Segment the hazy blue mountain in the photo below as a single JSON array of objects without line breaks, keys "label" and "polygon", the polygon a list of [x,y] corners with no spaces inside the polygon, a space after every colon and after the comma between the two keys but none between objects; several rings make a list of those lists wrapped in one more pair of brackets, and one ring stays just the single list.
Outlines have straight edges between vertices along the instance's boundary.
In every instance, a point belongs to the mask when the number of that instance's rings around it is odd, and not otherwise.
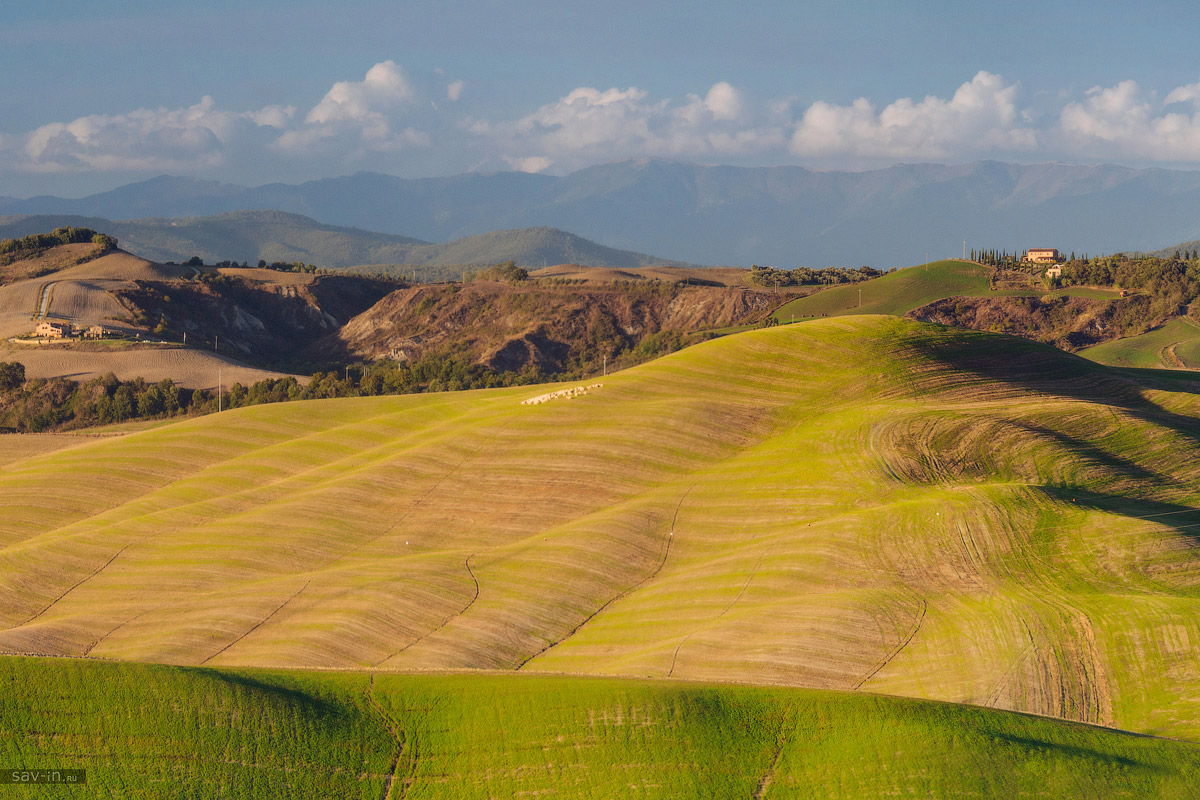
[{"label": "hazy blue mountain", "polygon": [[622,269],[656,266],[690,267],[698,265],[664,259],[656,256],[610,248],[556,228],[538,227],[497,231],[455,239],[445,243],[414,246],[409,249],[404,263],[418,265],[490,265],[511,259],[520,265],[536,267],[567,263]]},{"label": "hazy blue mountain", "polygon": [[370,172],[304,183],[250,187],[163,177],[77,200],[0,200],[0,213],[63,212],[113,218],[195,216],[241,209],[268,208],[306,215],[322,222],[441,242],[496,230],[554,226],[614,248],[657,253],[684,261],[707,264],[848,265],[896,266],[961,253],[963,246],[1020,249],[1041,246],[1092,253],[1154,249],[1168,242],[1194,239],[1200,231],[1200,172],[1056,164],[1018,165],[986,161],[962,165],[911,164],[863,172],[814,171],[799,167],[741,168],[650,160],[594,166],[562,177],[516,173],[474,174],[428,179],[403,179]]},{"label": "hazy blue mountain", "polygon": [[1182,257],[1186,257],[1186,254],[1195,251],[1200,252],[1200,239],[1194,238],[1188,241],[1147,252],[1144,254],[1164,258],[1172,258],[1177,251]]},{"label": "hazy blue mountain", "polygon": [[[299,261],[332,268],[360,265],[404,264],[423,267],[488,265],[511,259],[525,266],[572,263],[618,268],[634,268],[652,265],[691,266],[657,257],[605,247],[569,233],[549,227],[499,231],[433,244],[412,238],[320,223],[301,215],[275,211],[240,211],[205,217],[159,218],[113,221],[99,217],[72,215],[37,215],[0,217],[0,238],[15,238],[64,226],[87,227],[116,236],[124,249],[155,261],[181,261],[196,255],[211,263],[224,260],[255,263],[259,260],[292,262]],[[444,270],[426,273],[427,277],[442,277],[458,273]]]}]

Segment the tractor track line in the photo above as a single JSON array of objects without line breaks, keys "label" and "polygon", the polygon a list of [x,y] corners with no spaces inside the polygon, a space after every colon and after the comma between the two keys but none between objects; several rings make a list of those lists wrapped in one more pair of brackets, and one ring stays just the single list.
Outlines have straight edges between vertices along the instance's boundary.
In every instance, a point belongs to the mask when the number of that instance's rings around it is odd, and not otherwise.
[{"label": "tractor track line", "polygon": [[[780,541],[776,540],[760,555],[738,594],[709,624],[714,623],[722,617],[739,602],[754,579],[765,557]],[[672,660],[667,677],[671,678],[676,665],[679,652],[682,647],[699,630],[697,629],[688,634],[676,647],[672,656]]]},{"label": "tractor track line", "polygon": [[147,609],[130,618],[123,621],[103,635],[89,644],[81,653],[79,657],[88,657],[93,650],[118,630],[152,611],[160,609]]},{"label": "tractor track line", "polygon": [[876,675],[907,647],[919,631],[927,612],[927,601],[921,597],[921,607],[915,623],[907,637],[868,674],[853,686],[852,690],[858,690]]},{"label": "tractor track line", "polygon": [[307,581],[302,587],[286,599],[274,610],[244,633],[201,662],[202,666],[226,651],[243,640],[266,623],[277,614],[309,586],[312,581]]},{"label": "tractor track line", "polygon": [[693,483],[685,492],[677,504],[672,520],[661,559],[655,569],[648,575],[611,598],[590,614],[564,636],[546,645],[542,649],[526,658],[515,667],[513,671],[518,671],[531,661],[571,637],[589,622],[611,605],[644,585],[655,578],[666,564],[673,539],[674,528],[681,506],[695,486]]},{"label": "tractor track line", "polygon": [[450,622],[466,613],[478,599],[480,592],[480,585],[478,580],[470,566],[470,560],[477,554],[473,553],[465,559],[464,564],[474,584],[474,594],[468,603],[459,611],[448,616],[434,628],[410,642],[403,647],[372,665],[374,667],[378,667],[446,627]]},{"label": "tractor track line", "polygon": [[[373,711],[381,718],[388,732],[396,742],[397,749],[389,767],[386,779],[378,800],[389,800],[400,761],[407,749],[407,742],[404,736],[397,728],[393,719],[386,712],[374,697],[375,676],[371,675],[368,684],[366,698]],[[407,795],[408,786],[404,786],[400,796],[401,800]]]},{"label": "tractor track line", "polygon": [[18,628],[33,622],[51,609],[55,605],[66,597],[76,589],[93,578],[110,565],[124,552],[133,544],[131,543],[123,547],[103,564],[92,572],[77,582],[40,610],[28,619],[18,625],[14,626],[10,629]]}]

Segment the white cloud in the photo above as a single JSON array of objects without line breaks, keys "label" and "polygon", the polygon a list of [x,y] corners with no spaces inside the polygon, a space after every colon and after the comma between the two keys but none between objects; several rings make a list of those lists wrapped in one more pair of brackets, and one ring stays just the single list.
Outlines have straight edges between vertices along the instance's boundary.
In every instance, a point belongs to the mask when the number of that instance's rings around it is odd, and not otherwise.
[{"label": "white cloud", "polygon": [[42,126],[25,136],[20,148],[24,158],[18,166],[30,171],[174,170],[216,166],[225,163],[227,146],[234,140],[247,135],[252,129],[286,125],[294,110],[274,105],[250,112],[231,112],[218,109],[210,96],[205,96],[198,104],[180,109],[140,109],[125,114],[84,116],[67,123],[52,123]]},{"label": "white cloud", "polygon": [[1037,134],[1018,113],[1015,86],[1005,84],[999,76],[981,71],[970,81],[961,85],[950,100],[929,95],[920,101],[904,98],[896,100],[878,112],[869,100],[860,97],[847,107],[820,101],[813,103],[798,122],[791,139],[791,151],[798,156],[844,156],[860,158],[917,159],[954,159],[994,153],[1030,152],[1037,147]]},{"label": "white cloud", "polygon": [[553,163],[550,159],[539,156],[532,157],[507,159],[511,168],[517,171],[529,173],[539,173],[544,171],[550,167]]},{"label": "white cloud", "polygon": [[374,65],[361,82],[345,81],[335,83],[322,99],[308,114],[305,121],[310,124],[318,124],[344,120],[360,122],[375,119],[381,111],[414,101],[415,91],[401,68],[390,60]]},{"label": "white cloud", "polygon": [[360,80],[337,81],[305,111],[287,104],[240,111],[222,109],[207,95],[194,105],[86,116],[0,137],[0,168],[21,172],[185,171],[238,178],[248,171],[294,176],[299,168],[311,175],[363,168],[402,173],[409,163],[424,172],[503,167],[529,172],[565,171],[604,161],[656,157],[727,163],[803,163],[855,168],[906,160],[964,161],[982,157],[1200,165],[1200,82],[1181,85],[1161,96],[1130,80],[1080,93],[1044,89],[1021,101],[1019,86],[981,70],[948,97],[901,98],[878,104],[864,97],[847,104],[818,101],[802,107],[794,97],[758,98],[724,80],[677,98],[654,97],[638,87],[579,87],[529,113],[487,119],[470,115],[476,92],[466,97],[464,80],[450,80],[443,70],[415,76],[390,59],[373,65]]},{"label": "white cloud", "polygon": [[479,137],[486,137],[510,165],[533,164],[540,171],[550,168],[567,169],[601,161],[647,157],[697,158],[732,157],[781,149],[787,138],[784,128],[748,113],[739,91],[726,82],[714,84],[703,98],[691,94],[681,104],[665,100],[650,101],[646,92],[635,87],[600,89],[579,86],[555,102],[513,122],[472,121],[468,129]]},{"label": "white cloud", "polygon": [[319,102],[305,116],[303,125],[287,131],[278,137],[273,146],[278,152],[299,156],[309,155],[319,151],[350,151],[361,154],[371,152],[384,153],[429,146],[432,140],[429,133],[408,122],[426,112],[419,102],[419,92],[404,70],[391,59],[376,64],[368,70],[362,81],[343,81],[335,83]]},{"label": "white cloud", "polygon": [[719,82],[711,87],[704,100],[705,107],[712,115],[715,120],[736,120],[742,116],[742,101],[739,92],[727,82]]},{"label": "white cloud", "polygon": [[[1109,88],[1095,87],[1087,91],[1083,100],[1069,103],[1061,110],[1058,132],[1063,149],[1083,157],[1136,160],[1140,162],[1193,163],[1200,161],[1200,115],[1176,112],[1160,113],[1152,95],[1146,96],[1136,82],[1128,80]],[[1200,101],[1200,83],[1177,87],[1168,94],[1162,106]]]},{"label": "white cloud", "polygon": [[1164,106],[1184,102],[1191,102],[1195,105],[1200,99],[1200,83],[1196,83],[1178,87],[1172,90],[1167,96],[1164,101]]}]

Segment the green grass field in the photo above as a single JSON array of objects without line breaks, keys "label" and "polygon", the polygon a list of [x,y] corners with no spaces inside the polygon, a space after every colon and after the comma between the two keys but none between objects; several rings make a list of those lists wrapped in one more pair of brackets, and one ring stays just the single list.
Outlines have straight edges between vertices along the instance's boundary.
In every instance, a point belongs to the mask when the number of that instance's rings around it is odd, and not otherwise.
[{"label": "green grass field", "polygon": [[428,676],[215,669],[57,659],[1,658],[0,763],[9,768],[86,770],[87,785],[4,787],[13,797],[66,798],[363,798],[513,798],[535,796],[570,798],[874,798],[888,796],[1007,798],[1021,797],[1190,798],[1200,780],[1200,746],[981,708],[842,692],[651,681],[504,675]]},{"label": "green grass field", "polygon": [[775,311],[773,316],[781,323],[824,317],[864,314],[881,314],[901,316],[930,303],[949,297],[1006,297],[1051,295],[1095,299],[1112,299],[1120,296],[1116,291],[1084,287],[1077,287],[1049,292],[1038,290],[1013,290],[991,291],[989,281],[991,268],[959,260],[943,260],[924,265],[906,268],[860,284],[835,286],[787,303]]},{"label": "green grass field", "polygon": [[773,315],[781,322],[790,322],[793,317],[798,321],[806,318],[862,314],[884,314],[901,316],[916,308],[946,297],[959,296],[988,296],[991,269],[973,263],[955,260],[930,262],[927,269],[923,266],[902,269],[867,282],[837,286],[792,301],[780,307]]},{"label": "green grass field", "polygon": [[880,316],[824,319],[716,339],[606,378],[583,396],[523,406],[547,387],[262,405],[105,438],[0,459],[0,650],[211,667],[313,667],[395,671],[463,669],[688,679],[867,691],[1012,709],[1181,738],[1200,738],[1200,405],[1195,383],[1125,373],[1028,341]]},{"label": "green grass field", "polygon": [[1200,369],[1200,326],[1189,318],[1178,317],[1159,327],[1142,335],[1119,339],[1083,350],[1079,354],[1096,362],[1113,366],[1147,368]]}]

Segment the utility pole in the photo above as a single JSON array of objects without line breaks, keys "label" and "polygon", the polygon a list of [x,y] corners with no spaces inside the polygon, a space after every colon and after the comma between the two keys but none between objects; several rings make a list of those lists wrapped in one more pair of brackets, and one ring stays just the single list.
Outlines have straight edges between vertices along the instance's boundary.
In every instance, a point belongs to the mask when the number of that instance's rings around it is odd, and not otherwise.
[{"label": "utility pole", "polygon": [[858,307],[861,308],[862,302],[862,288],[860,287],[858,291],[859,296],[858,303]]},{"label": "utility pole", "polygon": [[926,256],[925,270],[927,273],[928,269],[929,260],[928,256],[928,252],[927,251]]},{"label": "utility pole", "polygon": [[218,371],[218,412],[220,413],[222,409],[222,378],[221,369],[219,366]]},{"label": "utility pole", "polygon": [[963,253],[962,260],[966,261],[966,242],[964,239],[963,244]]},{"label": "utility pole", "polygon": [[214,335],[214,352],[217,352],[219,349],[218,345],[219,343],[219,336]]},{"label": "utility pole", "polygon": [[603,354],[603,374],[606,378],[607,374],[607,354]]}]

